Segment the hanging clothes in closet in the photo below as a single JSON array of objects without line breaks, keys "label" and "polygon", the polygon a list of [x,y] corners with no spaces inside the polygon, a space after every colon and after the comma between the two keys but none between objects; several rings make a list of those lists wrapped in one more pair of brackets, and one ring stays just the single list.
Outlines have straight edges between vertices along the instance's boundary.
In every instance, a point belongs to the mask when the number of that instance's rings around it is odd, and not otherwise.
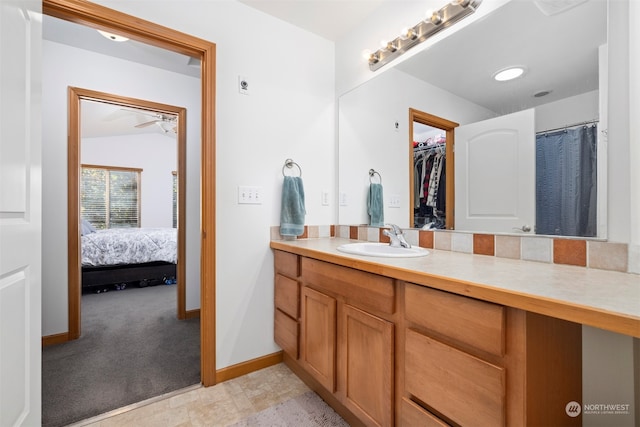
[{"label": "hanging clothes in closet", "polygon": [[446,191],[446,151],[444,138],[440,138],[436,141],[427,141],[423,143],[414,143],[414,228],[445,229]]}]

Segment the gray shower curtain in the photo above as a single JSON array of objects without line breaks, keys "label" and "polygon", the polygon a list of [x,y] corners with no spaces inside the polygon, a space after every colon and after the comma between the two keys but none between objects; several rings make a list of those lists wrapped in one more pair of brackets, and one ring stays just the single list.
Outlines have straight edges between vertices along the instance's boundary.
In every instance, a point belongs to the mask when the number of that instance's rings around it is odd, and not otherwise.
[{"label": "gray shower curtain", "polygon": [[592,237],[596,236],[596,174],[597,126],[584,126],[547,133],[541,133],[536,136],[536,234]]}]

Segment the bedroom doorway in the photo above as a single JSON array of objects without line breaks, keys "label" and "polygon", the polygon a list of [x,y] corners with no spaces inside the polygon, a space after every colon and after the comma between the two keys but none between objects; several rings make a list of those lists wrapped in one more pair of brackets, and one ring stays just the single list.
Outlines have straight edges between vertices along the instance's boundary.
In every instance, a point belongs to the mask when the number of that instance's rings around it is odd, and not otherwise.
[{"label": "bedroom doorway", "polygon": [[[42,9],[44,14],[93,28],[119,34],[138,41],[191,56],[200,60],[201,68],[201,142],[200,146],[201,168],[200,178],[201,188],[200,192],[201,202],[200,215],[201,221],[199,229],[201,254],[200,259],[200,275],[201,369],[201,381],[204,386],[216,385],[216,369],[215,350],[216,344],[215,299],[216,289],[215,282],[216,270],[215,261],[216,257],[215,237],[215,95],[216,45],[208,41],[89,2],[79,2],[72,0],[43,0]],[[69,319],[77,315],[78,306],[69,305]],[[79,338],[69,330],[68,339]]]},{"label": "bedroom doorway", "polygon": [[[146,235],[144,240],[136,234],[133,244],[142,249],[140,243],[151,238],[172,243],[173,233],[167,229],[172,218],[176,229],[175,278],[177,282],[177,318],[181,320],[200,314],[186,311],[185,231],[185,204],[186,184],[186,108],[79,88],[68,87],[68,97],[69,136],[68,143],[68,217],[69,237],[68,241],[69,261],[69,311],[77,314],[69,318],[70,334],[81,336],[81,297],[86,282],[109,283],[114,280],[125,282],[172,274],[174,269],[164,264],[158,265],[158,261],[168,261],[167,254],[161,253],[136,254],[131,267],[102,270],[82,268],[81,259],[88,259],[93,254],[82,254],[81,239],[90,239],[96,236],[104,236],[104,232],[83,236],[82,220],[88,220],[86,213],[81,215],[81,190],[78,185],[82,180],[82,171],[87,169],[86,156],[82,154],[83,143],[89,154],[94,153],[89,163],[104,162],[111,152],[121,159],[118,147],[129,150],[126,160],[107,160],[108,165],[95,166],[94,170],[103,172],[105,166],[115,167],[120,174],[133,174],[130,170],[123,168],[125,164],[137,167],[141,164],[131,160],[134,155],[132,149],[134,139],[143,135],[142,143],[149,144],[149,137],[161,138],[155,142],[155,157],[159,160],[162,156],[161,140],[166,139],[176,150],[169,154],[168,176],[162,177],[155,173],[155,180],[164,179],[166,190],[160,185],[146,192],[146,199],[164,191],[167,196],[171,188],[171,168],[175,173],[175,209],[173,217],[150,218],[154,212],[146,212],[147,219],[163,225],[162,235],[154,229],[154,236]],[[142,232],[140,219],[141,205],[136,191],[135,213],[125,213],[126,218],[136,216],[136,230]],[[111,254],[97,253],[95,259],[89,260],[94,264],[110,263]],[[88,150],[87,144],[94,145],[95,141],[109,144],[109,150]],[[114,255],[119,263],[125,258],[119,253]],[[126,134],[124,142],[117,134]],[[166,211],[168,215],[170,206],[167,202]],[[145,194],[142,182],[141,195]],[[136,131],[146,133],[136,135]],[[124,242],[117,246],[123,248]]]}]

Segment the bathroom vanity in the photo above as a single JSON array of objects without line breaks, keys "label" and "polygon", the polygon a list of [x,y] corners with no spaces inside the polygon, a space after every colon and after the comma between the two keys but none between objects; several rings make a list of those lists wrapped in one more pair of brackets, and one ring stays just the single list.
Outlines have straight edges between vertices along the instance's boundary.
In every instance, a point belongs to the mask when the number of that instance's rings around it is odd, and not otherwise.
[{"label": "bathroom vanity", "polygon": [[275,262],[275,341],[282,347],[286,364],[352,425],[403,426],[581,425],[581,416],[572,411],[570,402],[582,402],[582,363],[581,324],[585,324],[637,337],[640,333],[640,278],[636,275],[434,250],[426,257],[398,259],[349,255],[335,249],[350,240],[335,238],[271,241]]}]

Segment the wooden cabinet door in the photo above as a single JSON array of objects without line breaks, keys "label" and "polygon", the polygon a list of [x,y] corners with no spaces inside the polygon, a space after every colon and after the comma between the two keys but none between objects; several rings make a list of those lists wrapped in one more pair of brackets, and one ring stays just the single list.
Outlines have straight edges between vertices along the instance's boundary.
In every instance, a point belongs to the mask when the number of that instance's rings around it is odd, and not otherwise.
[{"label": "wooden cabinet door", "polygon": [[344,305],[340,315],[339,348],[339,397],[345,406],[367,425],[374,426],[392,426],[394,422],[393,400],[394,396],[394,324],[348,305]]},{"label": "wooden cabinet door", "polygon": [[335,389],[336,328],[336,299],[304,286],[301,291],[301,339],[300,360],[303,367],[328,390],[333,393]]}]

